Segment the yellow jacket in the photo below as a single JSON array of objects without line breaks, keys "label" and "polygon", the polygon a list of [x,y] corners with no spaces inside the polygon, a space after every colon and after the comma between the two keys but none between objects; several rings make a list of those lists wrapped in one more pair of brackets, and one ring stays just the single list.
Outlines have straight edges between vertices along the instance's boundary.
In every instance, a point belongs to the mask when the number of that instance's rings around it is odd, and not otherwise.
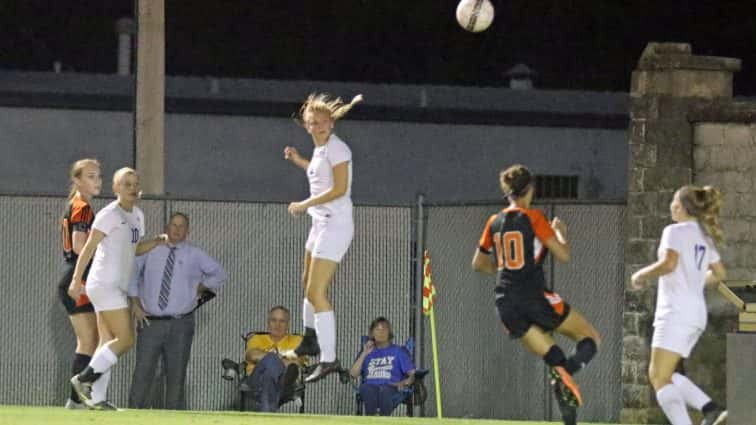
[{"label": "yellow jacket", "polygon": [[[254,349],[266,352],[281,351],[293,350],[299,346],[303,338],[301,335],[296,335],[288,334],[276,343],[272,339],[268,333],[257,333],[247,340],[246,350]],[[247,364],[246,371],[247,375],[251,374],[255,365],[248,362]],[[308,362],[306,356],[299,359],[299,365],[304,365]]]}]

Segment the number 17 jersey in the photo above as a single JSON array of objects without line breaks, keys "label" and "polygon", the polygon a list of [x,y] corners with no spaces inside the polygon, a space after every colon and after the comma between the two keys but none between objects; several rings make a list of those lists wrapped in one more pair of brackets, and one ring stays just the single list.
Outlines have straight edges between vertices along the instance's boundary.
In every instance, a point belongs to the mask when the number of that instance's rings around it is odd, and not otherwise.
[{"label": "number 17 jersey", "polygon": [[531,294],[541,297],[546,289],[546,282],[542,266],[548,251],[545,246],[545,242],[556,235],[544,216],[543,212],[537,209],[527,209],[510,207],[505,209],[489,218],[480,239],[480,250],[485,253],[493,254],[496,260],[498,269],[498,285],[495,292],[514,292],[525,295]]},{"label": "number 17 jersey", "polygon": [[704,291],[706,276],[710,264],[720,262],[720,256],[711,239],[704,234],[698,222],[694,220],[669,225],[664,229],[657,254],[660,259],[666,257],[666,250],[674,250],[678,255],[678,260],[674,272],[659,277],[658,292],[654,326],[663,321],[685,326],[692,326],[702,330],[706,328],[707,316],[707,310],[705,302]]}]

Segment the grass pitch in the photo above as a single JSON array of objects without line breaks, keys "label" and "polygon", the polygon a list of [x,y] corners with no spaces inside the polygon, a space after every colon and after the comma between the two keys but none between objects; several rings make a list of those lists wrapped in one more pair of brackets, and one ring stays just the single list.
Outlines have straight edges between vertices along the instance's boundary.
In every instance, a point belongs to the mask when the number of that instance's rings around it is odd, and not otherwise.
[{"label": "grass pitch", "polygon": [[186,411],[138,410],[127,410],[116,412],[75,411],[54,407],[0,406],[0,425],[172,425],[390,425],[547,425],[558,424],[553,422],[504,421],[477,419],[448,419],[392,417],[385,418],[377,417],[306,415],[282,414],[268,414],[209,411],[198,412]]}]

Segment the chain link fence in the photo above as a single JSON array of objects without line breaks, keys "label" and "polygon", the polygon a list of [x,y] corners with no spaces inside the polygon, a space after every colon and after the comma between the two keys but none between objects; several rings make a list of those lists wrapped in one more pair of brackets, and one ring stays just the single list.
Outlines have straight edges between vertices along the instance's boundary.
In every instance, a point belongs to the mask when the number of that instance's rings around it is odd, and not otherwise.
[{"label": "chain link fence", "polygon": [[[445,416],[456,417],[538,420],[559,420],[560,416],[547,379],[547,371],[542,361],[525,350],[519,341],[509,339],[504,333],[495,309],[493,292],[494,278],[472,272],[471,261],[487,218],[501,207],[500,206],[440,206],[427,208],[426,246],[430,253],[434,281],[438,295],[434,305],[437,330],[443,411]],[[581,311],[603,336],[603,343],[597,356],[587,369],[576,376],[587,404],[580,410],[580,421],[617,421],[621,407],[621,376],[623,285],[623,248],[624,206],[587,204],[537,204],[549,217],[558,216],[567,223],[572,255],[569,264],[556,264],[548,259],[545,265],[548,283],[571,305]],[[425,323],[425,365],[431,365],[430,334]],[[567,351],[574,347],[574,343],[558,337],[557,342]],[[435,415],[436,407],[433,402],[427,405],[427,415]],[[429,378],[430,399],[436,398],[434,386]]]},{"label": "chain link fence", "polygon": [[[187,408],[194,410],[224,410],[238,407],[238,393],[233,384],[221,379],[220,358],[242,359],[244,347],[240,335],[252,330],[265,330],[268,308],[279,303],[291,309],[292,332],[301,332],[302,256],[310,220],[290,218],[283,204],[184,201],[151,199],[139,203],[146,216],[148,234],[160,232],[171,211],[187,212],[191,221],[189,239],[225,265],[230,277],[216,299],[199,309],[187,380]],[[490,206],[441,206],[427,208],[426,245],[430,252],[438,295],[436,306],[444,416],[509,419],[557,419],[556,407],[552,401],[543,364],[504,336],[494,310],[491,279],[472,273],[469,263],[486,219],[497,207]],[[59,219],[66,201],[60,197],[0,196],[0,213],[6,218],[0,225],[5,243],[0,265],[4,271],[5,308],[0,311],[0,340],[7,342],[0,349],[0,404],[62,405],[68,395],[68,381],[75,339],[66,315],[55,294],[62,263]],[[624,205],[561,204],[540,206],[550,215],[557,214],[568,223],[574,258],[569,265],[547,265],[555,289],[595,324],[605,338],[597,359],[578,377],[587,401],[580,420],[617,421],[621,403],[620,370],[622,330],[622,238]],[[382,314],[392,321],[398,343],[415,334],[417,313],[413,264],[416,245],[412,207],[355,207],[355,238],[331,289],[337,317],[337,354],[347,366],[358,353],[360,336],[366,334],[369,321]],[[353,389],[333,377],[307,388],[305,406],[307,413],[352,414],[355,410]],[[118,362],[111,381],[110,398],[118,405],[126,405],[134,363],[133,350]],[[432,375],[426,381],[430,394],[425,409],[427,415],[436,414]],[[429,333],[426,327],[424,365],[431,366]],[[96,211],[110,201],[100,198],[94,202]],[[18,377],[23,371],[26,382],[18,386]]]}]

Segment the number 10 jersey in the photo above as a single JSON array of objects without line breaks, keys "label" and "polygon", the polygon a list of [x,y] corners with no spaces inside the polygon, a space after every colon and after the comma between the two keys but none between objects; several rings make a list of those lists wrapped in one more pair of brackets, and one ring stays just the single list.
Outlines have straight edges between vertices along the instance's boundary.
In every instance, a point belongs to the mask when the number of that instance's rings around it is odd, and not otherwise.
[{"label": "number 10 jersey", "polygon": [[542,265],[548,251],[545,246],[545,242],[556,235],[540,209],[526,209],[510,207],[505,209],[489,218],[480,239],[480,250],[485,253],[493,254],[498,266],[498,285],[495,292],[514,292],[542,297],[546,287],[546,283]]}]

